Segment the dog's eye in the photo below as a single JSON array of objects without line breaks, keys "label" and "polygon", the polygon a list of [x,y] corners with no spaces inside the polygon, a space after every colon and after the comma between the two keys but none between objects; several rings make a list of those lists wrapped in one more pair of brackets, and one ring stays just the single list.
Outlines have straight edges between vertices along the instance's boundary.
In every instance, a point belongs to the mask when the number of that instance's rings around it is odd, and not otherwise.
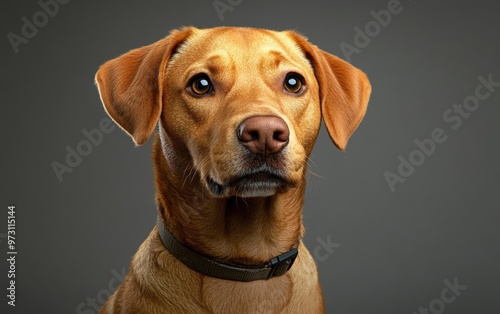
[{"label": "dog's eye", "polygon": [[191,80],[190,87],[191,91],[197,95],[203,95],[208,93],[212,91],[213,89],[212,83],[206,74],[201,74],[196,76]]},{"label": "dog's eye", "polygon": [[301,92],[303,89],[304,84],[302,76],[296,73],[288,73],[285,78],[283,85],[285,89],[289,92],[294,93],[296,94]]}]

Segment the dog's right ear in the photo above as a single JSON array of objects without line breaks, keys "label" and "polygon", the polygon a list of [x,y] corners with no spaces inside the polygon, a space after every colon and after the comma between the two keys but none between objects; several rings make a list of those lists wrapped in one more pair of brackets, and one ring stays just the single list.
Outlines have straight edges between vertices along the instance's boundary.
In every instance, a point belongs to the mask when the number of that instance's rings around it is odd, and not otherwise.
[{"label": "dog's right ear", "polygon": [[185,28],[181,30],[175,30],[167,37],[153,44],[133,50],[103,64],[96,73],[95,80],[105,109],[110,117],[126,132],[132,137],[136,145],[142,145],[147,141],[153,132],[159,119],[162,109],[162,97],[164,77],[166,66],[170,57],[175,51],[193,32],[195,28]]}]

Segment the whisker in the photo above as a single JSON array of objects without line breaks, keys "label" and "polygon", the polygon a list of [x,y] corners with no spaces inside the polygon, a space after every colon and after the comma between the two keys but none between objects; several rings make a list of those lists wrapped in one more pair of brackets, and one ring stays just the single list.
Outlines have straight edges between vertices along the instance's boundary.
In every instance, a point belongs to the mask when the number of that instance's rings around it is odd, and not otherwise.
[{"label": "whisker", "polygon": [[324,177],[316,173],[312,170],[310,166],[311,166],[310,163],[316,168],[318,168],[318,167],[314,161],[309,157],[307,157],[307,169],[306,167],[307,173],[308,173],[314,176],[319,178],[326,179],[326,177]]},{"label": "whisker", "polygon": [[308,156],[307,157],[307,163],[309,166],[309,160],[317,169],[318,167],[314,161]]},{"label": "whisker", "polygon": [[314,172],[309,168],[307,168],[307,173],[311,174],[313,176],[323,179],[327,179],[327,178],[318,174]]}]

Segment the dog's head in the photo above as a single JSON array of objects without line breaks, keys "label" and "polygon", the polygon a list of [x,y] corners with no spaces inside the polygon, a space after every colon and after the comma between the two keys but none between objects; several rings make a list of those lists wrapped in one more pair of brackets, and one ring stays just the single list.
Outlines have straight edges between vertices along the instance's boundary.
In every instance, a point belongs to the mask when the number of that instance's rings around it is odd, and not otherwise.
[{"label": "dog's head", "polygon": [[113,120],[129,134],[138,146],[146,142],[159,122],[159,132],[164,156],[172,168],[179,168],[182,174],[187,167],[196,172],[201,184],[215,197],[242,196],[268,196],[285,190],[303,181],[307,160],[317,136],[322,116],[331,138],[341,151],[365,114],[370,92],[370,84],[364,73],[342,60],[309,43],[303,36],[291,31],[277,32],[257,29],[220,27],[211,29],[186,28],[172,32],[169,36],[153,44],[129,52],[102,65],[95,77],[104,107]]}]

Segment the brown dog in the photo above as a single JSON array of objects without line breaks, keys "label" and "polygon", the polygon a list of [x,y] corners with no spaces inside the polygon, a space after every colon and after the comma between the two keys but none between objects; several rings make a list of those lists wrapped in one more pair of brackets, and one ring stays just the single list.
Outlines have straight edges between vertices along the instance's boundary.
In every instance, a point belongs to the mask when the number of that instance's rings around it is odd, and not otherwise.
[{"label": "brown dog", "polygon": [[159,129],[153,145],[158,223],[133,258],[125,280],[101,309],[101,313],[324,313],[323,299],[314,260],[301,241],[304,233],[301,216],[305,189],[306,164],[319,130],[321,115],[335,145],[342,150],[365,114],[370,92],[370,84],[364,73],[347,63],[307,42],[305,38],[292,31],[277,32],[257,29],[220,27],[211,29],[184,28],[153,44],[129,52],[102,65],[95,77],[104,107],[113,120],[129,134],[137,145],[145,144],[159,123]]}]

